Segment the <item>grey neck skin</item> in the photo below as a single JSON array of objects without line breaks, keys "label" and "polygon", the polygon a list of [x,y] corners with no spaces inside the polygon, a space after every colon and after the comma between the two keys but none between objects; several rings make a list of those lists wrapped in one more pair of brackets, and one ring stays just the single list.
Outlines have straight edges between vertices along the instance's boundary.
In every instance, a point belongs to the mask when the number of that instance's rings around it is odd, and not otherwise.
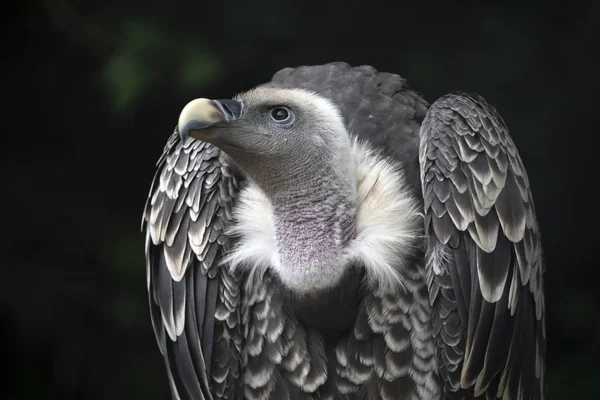
[{"label": "grey neck skin", "polygon": [[321,157],[299,157],[294,164],[287,162],[287,168],[281,168],[281,161],[263,160],[261,171],[253,171],[257,183],[267,195],[273,207],[276,240],[281,262],[285,265],[307,271],[313,271],[321,266],[325,267],[330,263],[338,261],[349,241],[356,236],[356,170],[348,160],[336,159],[330,155]]},{"label": "grey neck skin", "polygon": [[355,222],[356,208],[356,195],[352,188],[346,188],[332,182],[333,178],[322,173],[311,178],[312,187],[290,193],[284,197],[275,196],[270,199],[273,206],[276,240],[282,263],[299,268],[306,268],[322,266],[337,261],[352,238],[356,236]]}]

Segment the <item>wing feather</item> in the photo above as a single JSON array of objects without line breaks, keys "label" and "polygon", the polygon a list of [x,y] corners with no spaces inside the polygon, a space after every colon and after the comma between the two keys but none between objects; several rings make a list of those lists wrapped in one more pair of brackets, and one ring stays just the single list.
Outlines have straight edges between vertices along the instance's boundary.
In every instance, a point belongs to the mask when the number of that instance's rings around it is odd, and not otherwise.
[{"label": "wing feather", "polygon": [[420,155],[421,177],[425,214],[425,226],[428,237],[427,268],[429,292],[434,311],[434,333],[437,346],[440,372],[445,381],[447,396],[454,399],[473,398],[543,400],[545,345],[544,321],[543,272],[541,240],[526,171],[501,116],[479,96],[456,93],[442,97],[430,107],[421,127]]},{"label": "wing feather", "polygon": [[241,340],[239,311],[240,277],[218,266],[231,241],[223,231],[231,219],[231,208],[238,189],[237,177],[229,170],[225,156],[214,146],[191,139],[182,144],[176,130],[170,138],[158,163],[158,167],[147,201],[142,225],[146,232],[146,254],[150,311],[157,342],[164,357],[173,399],[189,400],[210,399],[232,399],[239,395],[239,377]]}]

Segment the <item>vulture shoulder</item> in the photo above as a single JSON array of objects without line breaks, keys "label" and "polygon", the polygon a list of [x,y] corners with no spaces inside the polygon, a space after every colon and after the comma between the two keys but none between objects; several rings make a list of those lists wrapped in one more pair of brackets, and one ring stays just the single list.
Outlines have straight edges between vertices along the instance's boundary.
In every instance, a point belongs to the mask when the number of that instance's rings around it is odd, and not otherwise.
[{"label": "vulture shoulder", "polygon": [[494,108],[479,96],[457,93],[442,97],[431,105],[421,126],[419,156],[427,240],[426,271],[431,303],[434,309],[433,321],[435,340],[438,347],[438,364],[449,397],[457,399],[479,397],[490,399],[542,399],[544,394],[544,368],[545,346],[542,247],[534,206],[526,171],[505,124]]},{"label": "vulture shoulder", "polygon": [[146,247],[147,281],[152,322],[160,350],[164,357],[173,399],[191,400],[222,398],[236,398],[240,379],[239,360],[241,345],[240,320],[238,304],[240,300],[240,275],[227,272],[218,265],[230,245],[230,238],[222,232],[232,217],[232,206],[238,190],[238,180],[228,165],[225,156],[219,149],[207,143],[191,139],[182,144],[177,129],[170,138],[157,164],[158,168],[150,190],[143,218],[146,229]]}]

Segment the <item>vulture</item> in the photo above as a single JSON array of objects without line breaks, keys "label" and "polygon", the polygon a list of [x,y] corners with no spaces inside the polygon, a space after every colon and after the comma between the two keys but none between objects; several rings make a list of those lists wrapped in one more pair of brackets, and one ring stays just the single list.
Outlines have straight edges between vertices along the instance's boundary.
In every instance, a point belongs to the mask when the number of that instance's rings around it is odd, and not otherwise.
[{"label": "vulture", "polygon": [[402,400],[474,399],[533,400],[544,399],[545,319],[541,238],[526,170],[505,123],[495,109],[478,95],[453,91],[429,104],[397,74],[380,72],[374,68],[337,63],[281,69],[270,80],[230,99],[194,99],[181,110],[178,122],[161,155],[143,214],[148,295],[153,329],[166,366],[166,375],[173,400],[261,399]]}]

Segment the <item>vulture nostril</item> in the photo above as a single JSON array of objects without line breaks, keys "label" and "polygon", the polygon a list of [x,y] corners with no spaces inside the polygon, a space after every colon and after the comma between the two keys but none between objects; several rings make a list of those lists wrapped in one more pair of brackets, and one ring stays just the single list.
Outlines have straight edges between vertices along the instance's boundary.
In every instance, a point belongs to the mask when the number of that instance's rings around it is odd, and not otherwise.
[{"label": "vulture nostril", "polygon": [[229,99],[218,99],[220,100],[215,100],[215,102],[227,116],[229,120],[230,119],[236,119],[240,117],[241,113],[242,106],[240,101]]}]

